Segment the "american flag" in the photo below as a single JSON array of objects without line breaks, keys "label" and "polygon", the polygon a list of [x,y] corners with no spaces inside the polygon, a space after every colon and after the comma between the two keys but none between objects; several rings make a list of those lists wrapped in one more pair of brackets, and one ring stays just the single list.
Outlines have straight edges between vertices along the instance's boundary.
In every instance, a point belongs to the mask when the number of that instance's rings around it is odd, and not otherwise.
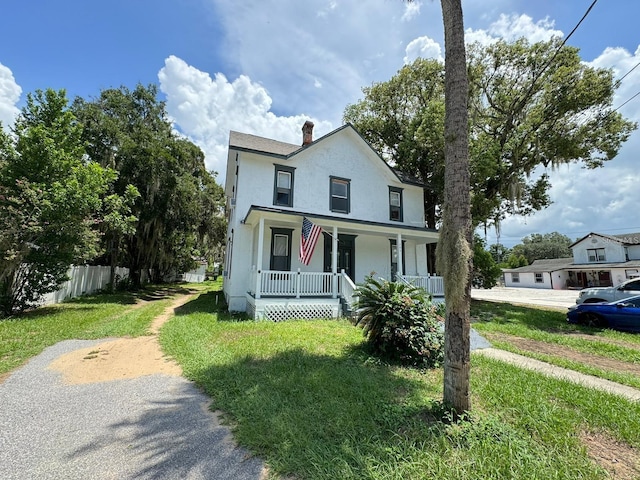
[{"label": "american flag", "polygon": [[322,229],[313,223],[304,216],[302,226],[302,230],[300,248],[299,259],[304,265],[308,265],[311,259],[316,244]]}]

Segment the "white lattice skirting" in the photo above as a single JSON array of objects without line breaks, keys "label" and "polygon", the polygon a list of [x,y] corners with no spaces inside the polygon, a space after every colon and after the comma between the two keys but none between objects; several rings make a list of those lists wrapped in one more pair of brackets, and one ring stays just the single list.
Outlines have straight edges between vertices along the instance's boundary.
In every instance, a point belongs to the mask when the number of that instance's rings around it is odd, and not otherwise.
[{"label": "white lattice skirting", "polygon": [[333,300],[325,301],[321,300],[313,301],[274,300],[260,299],[254,304],[248,301],[247,312],[255,319],[263,319],[277,322],[294,319],[303,319],[307,320],[316,319],[337,318],[339,314],[340,305],[338,300]]}]

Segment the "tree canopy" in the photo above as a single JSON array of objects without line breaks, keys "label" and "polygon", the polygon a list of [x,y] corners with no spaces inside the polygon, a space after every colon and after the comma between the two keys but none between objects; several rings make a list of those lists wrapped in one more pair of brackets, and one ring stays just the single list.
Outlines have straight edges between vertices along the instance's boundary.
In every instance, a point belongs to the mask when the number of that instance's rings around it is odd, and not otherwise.
[{"label": "tree canopy", "polygon": [[125,197],[130,184],[140,193],[131,205],[131,214],[136,217],[135,228],[130,231],[116,229],[111,231],[115,252],[120,252],[120,243],[124,245],[120,257],[130,269],[130,277],[135,285],[140,284],[142,272],[149,272],[154,281],[160,281],[167,275],[188,270],[194,267],[196,259],[206,257],[224,239],[223,199],[223,190],[215,181],[215,174],[206,170],[202,149],[174,132],[166,114],[164,102],[157,100],[157,87],[138,85],[133,91],[125,87],[103,90],[98,98],[91,101],[76,99],[72,108],[84,126],[83,135],[89,157],[105,167],[113,168],[119,175],[114,187],[115,194]]},{"label": "tree canopy", "polygon": [[486,243],[477,233],[474,237],[473,252],[473,272],[472,285],[477,288],[489,289],[495,286],[502,275],[502,271],[500,267],[496,262],[490,251],[486,249]]},{"label": "tree canopy", "polygon": [[[616,85],[610,70],[590,67],[581,61],[578,49],[561,44],[560,38],[531,44],[525,38],[511,43],[500,41],[487,46],[476,44],[469,46],[467,69],[469,73],[469,137],[473,225],[498,223],[508,214],[528,215],[549,205],[549,177],[537,167],[552,167],[568,163],[580,163],[587,168],[597,168],[616,156],[620,147],[637,126],[611,107]],[[391,80],[363,88],[364,99],[345,108],[344,120],[353,124],[383,157],[402,171],[414,175],[428,185],[425,194],[426,221],[434,229],[440,220],[440,208],[443,202],[444,154],[444,100],[443,65],[434,59],[419,59],[403,67]]]},{"label": "tree canopy", "polygon": [[558,232],[553,232],[544,234],[532,234],[522,238],[522,243],[514,246],[511,250],[511,255],[518,257],[524,257],[530,265],[534,260],[542,259],[566,258],[572,256],[572,251],[569,246],[574,242],[569,237]]},{"label": "tree canopy", "polygon": [[0,132],[0,314],[7,315],[34,305],[43,294],[53,291],[66,279],[66,273],[71,263],[82,263],[97,255],[98,235],[94,227],[102,202],[102,196],[116,176],[114,171],[104,168],[87,158],[81,136],[82,128],[69,108],[65,91],[49,90],[27,94],[27,103],[18,117],[10,135]]}]

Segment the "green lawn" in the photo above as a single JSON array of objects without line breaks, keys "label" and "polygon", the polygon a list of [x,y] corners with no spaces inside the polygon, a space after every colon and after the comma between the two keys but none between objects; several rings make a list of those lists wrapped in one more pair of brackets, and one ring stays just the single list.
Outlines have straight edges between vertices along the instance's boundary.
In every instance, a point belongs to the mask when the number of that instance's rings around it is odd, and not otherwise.
[{"label": "green lawn", "polygon": [[[147,334],[152,320],[161,313],[170,303],[172,293],[164,287],[150,287],[134,294],[125,292],[112,294],[100,294],[81,297],[67,302],[40,308],[17,317],[0,320],[0,375],[14,369],[30,358],[42,352],[45,348],[63,340],[72,339],[92,339],[127,336],[138,336]],[[138,300],[146,301],[140,306],[135,306]]]},{"label": "green lawn", "polygon": [[[279,323],[239,321],[223,313],[220,293],[212,291],[187,304],[161,331],[162,347],[182,365],[186,376],[202,387],[213,399],[212,408],[223,412],[239,443],[266,460],[274,476],[291,474],[298,478],[323,479],[603,479],[607,474],[589,458],[579,439],[583,433],[596,432],[636,448],[640,447],[640,405],[613,396],[541,375],[474,354],[472,370],[473,410],[469,421],[452,424],[442,420],[442,370],[423,371],[387,365],[367,355],[361,330],[344,321],[292,321]],[[525,332],[554,335],[554,330],[572,330],[555,315],[538,321],[536,309],[519,311],[520,335]],[[509,313],[495,323],[511,324]]]},{"label": "green lawn", "polygon": [[[177,358],[187,376],[212,397],[212,408],[219,411],[234,431],[236,440],[266,461],[273,476],[290,474],[299,479],[607,479],[605,471],[589,457],[587,446],[581,439],[590,434],[609,439],[614,448],[640,449],[640,405],[608,394],[544,376],[478,355],[472,355],[472,411],[466,420],[450,424],[440,402],[442,394],[442,370],[423,371],[384,364],[367,354],[361,330],[346,321],[293,321],[278,323],[249,321],[225,313],[219,282],[202,286],[200,296],[176,310],[176,316],[161,329],[160,340],[165,352]],[[19,318],[0,321],[0,372],[7,372],[59,340],[147,334],[152,319],[163,311],[175,290],[142,291],[143,299],[154,300],[133,308],[140,294],[97,295],[38,310]],[[628,363],[636,362],[638,336],[567,325],[561,312],[481,302],[473,302],[474,327],[485,335],[500,335],[506,349],[511,337],[527,338]]]},{"label": "green lawn", "polygon": [[[607,329],[593,328],[566,323],[566,313],[558,310],[517,306],[513,304],[482,301],[473,301],[471,313],[474,320],[473,327],[482,335],[488,338],[495,347],[536,358],[549,363],[631,386],[640,389],[640,375],[621,371],[613,365],[607,369],[594,366],[572,357],[571,352],[588,354],[595,359],[608,359],[640,366],[640,334],[625,333]],[[519,337],[543,342],[558,347],[558,354],[549,354],[535,353],[519,348],[517,341]]]}]

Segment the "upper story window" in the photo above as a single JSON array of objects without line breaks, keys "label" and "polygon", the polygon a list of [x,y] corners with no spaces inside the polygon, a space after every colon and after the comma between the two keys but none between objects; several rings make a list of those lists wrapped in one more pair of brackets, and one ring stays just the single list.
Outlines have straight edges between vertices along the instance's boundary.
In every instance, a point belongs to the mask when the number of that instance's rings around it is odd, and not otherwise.
[{"label": "upper story window", "polygon": [[345,213],[350,213],[350,180],[336,177],[330,177],[330,210],[334,212]]},{"label": "upper story window", "polygon": [[605,249],[603,248],[598,248],[594,249],[587,249],[588,261],[591,262],[601,262],[606,261]]},{"label": "upper story window", "polygon": [[280,165],[275,165],[274,194],[273,204],[275,205],[293,207],[293,201],[294,168]]},{"label": "upper story window", "polygon": [[393,187],[389,187],[389,210],[390,220],[395,221],[403,221],[403,211],[402,192],[402,188]]}]

